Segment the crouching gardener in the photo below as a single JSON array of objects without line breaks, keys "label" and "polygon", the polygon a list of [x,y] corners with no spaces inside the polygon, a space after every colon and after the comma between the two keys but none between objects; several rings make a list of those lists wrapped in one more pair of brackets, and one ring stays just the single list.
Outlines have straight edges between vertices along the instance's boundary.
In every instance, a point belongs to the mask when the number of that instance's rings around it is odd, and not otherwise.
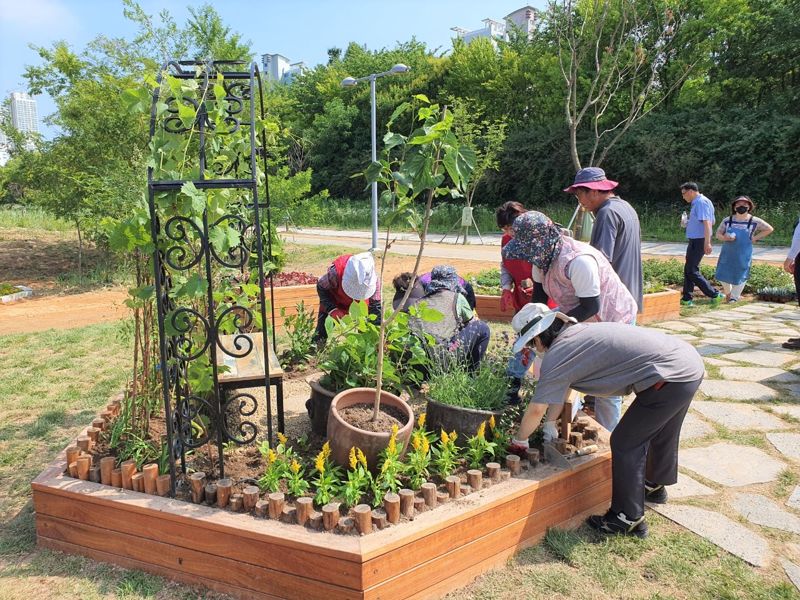
[{"label": "crouching gardener", "polygon": [[637,395],[611,435],[612,467],[612,499],[607,514],[590,516],[586,523],[604,533],[646,537],[648,530],[644,518],[644,501],[666,503],[667,495],[664,486],[677,483],[678,448],[681,426],[690,403],[703,378],[704,366],[701,358],[694,348],[683,340],[655,331],[612,322],[585,324],[541,304],[527,304],[513,319],[512,326],[519,335],[514,351],[530,346],[542,359],[539,381],[509,450],[519,453],[528,447],[528,441],[550,405],[562,405],[571,389],[596,396],[624,395],[632,391]]},{"label": "crouching gardener", "polygon": [[380,290],[377,281],[374,259],[371,253],[366,252],[354,255],[343,255],[336,258],[325,274],[318,279],[317,292],[319,299],[319,310],[315,337],[316,341],[328,339],[324,321],[329,316],[337,320],[346,315],[353,301],[368,300],[368,312],[377,316],[377,323],[380,324],[382,314]]}]

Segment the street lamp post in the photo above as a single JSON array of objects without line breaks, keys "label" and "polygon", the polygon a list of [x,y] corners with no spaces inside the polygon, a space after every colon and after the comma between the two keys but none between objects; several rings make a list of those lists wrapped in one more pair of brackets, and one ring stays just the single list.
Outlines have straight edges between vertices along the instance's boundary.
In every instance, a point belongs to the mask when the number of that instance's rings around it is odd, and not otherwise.
[{"label": "street lamp post", "polygon": [[[376,89],[376,80],[380,77],[404,73],[410,70],[408,66],[401,64],[396,64],[390,70],[383,72],[375,73],[359,78],[348,77],[342,80],[341,85],[344,87],[351,87],[356,85],[361,82],[370,81],[371,119],[371,158],[372,162],[377,162]],[[371,251],[377,250],[378,245],[378,203],[377,182],[372,182],[371,187],[372,243]]]}]

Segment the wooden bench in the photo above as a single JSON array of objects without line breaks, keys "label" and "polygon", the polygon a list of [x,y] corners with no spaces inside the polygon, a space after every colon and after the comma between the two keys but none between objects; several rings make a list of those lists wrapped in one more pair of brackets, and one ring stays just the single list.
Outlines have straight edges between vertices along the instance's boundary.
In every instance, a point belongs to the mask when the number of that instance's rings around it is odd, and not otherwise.
[{"label": "wooden bench", "polygon": [[[263,334],[260,332],[220,335],[217,350],[217,365],[229,367],[226,371],[219,373],[218,380],[223,391],[236,389],[258,387],[264,386],[267,375],[265,368]],[[276,387],[278,432],[284,433],[283,379],[284,372],[278,361],[274,348],[269,343],[267,347],[269,370],[268,377],[269,385]],[[253,345],[249,352],[244,356],[238,358],[225,353],[221,347],[235,354],[241,354],[247,350],[247,343],[245,337],[251,340]],[[266,400],[269,408],[270,398],[270,392],[266,389]],[[239,348],[237,348],[237,337]]]}]

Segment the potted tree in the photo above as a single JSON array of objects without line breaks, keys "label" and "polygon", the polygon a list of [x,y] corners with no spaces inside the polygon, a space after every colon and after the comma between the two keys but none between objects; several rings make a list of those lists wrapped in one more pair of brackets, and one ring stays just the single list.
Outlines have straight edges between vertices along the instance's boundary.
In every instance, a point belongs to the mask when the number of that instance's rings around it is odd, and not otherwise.
[{"label": "potted tree", "polygon": [[[384,159],[371,164],[364,174],[368,181],[377,183],[385,188],[381,195],[382,203],[396,207],[386,219],[386,231],[378,284],[382,286],[386,255],[391,245],[391,227],[402,221],[410,224],[419,232],[420,244],[412,274],[416,277],[424,249],[434,197],[461,197],[475,164],[475,152],[460,144],[453,130],[454,122],[453,115],[437,104],[432,104],[425,95],[416,95],[413,100],[418,103],[410,135],[404,135],[391,130],[398,119],[413,108],[411,103],[403,103],[393,113],[387,126],[388,131],[384,138]],[[367,448],[376,449],[375,455],[389,443],[391,425],[379,427],[382,406],[398,407],[403,417],[399,425],[400,431],[410,434],[413,421],[413,413],[408,405],[398,397],[383,389],[387,332],[401,312],[392,312],[380,325],[376,351],[375,388],[362,387],[340,392],[332,401],[328,418],[328,434],[334,458],[342,463],[352,444],[367,452]],[[366,423],[351,423],[342,412],[357,406],[371,406],[370,429],[365,428]],[[415,201],[423,198],[425,203],[422,217],[415,209]],[[410,286],[400,304],[405,305],[411,292]],[[398,435],[398,444],[408,442]]]}]

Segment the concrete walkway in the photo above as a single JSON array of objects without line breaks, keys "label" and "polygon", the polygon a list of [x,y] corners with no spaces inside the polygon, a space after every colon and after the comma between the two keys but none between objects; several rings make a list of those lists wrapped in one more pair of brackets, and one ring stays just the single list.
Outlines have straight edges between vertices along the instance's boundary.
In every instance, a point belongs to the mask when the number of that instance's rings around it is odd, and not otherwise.
[{"label": "concrete walkway", "polygon": [[[468,244],[456,243],[455,233],[446,237],[441,234],[430,234],[426,243],[426,256],[480,260],[484,259],[498,261],[501,234],[493,232],[482,235],[482,240],[476,235],[468,235]],[[371,232],[364,230],[339,230],[320,228],[290,228],[289,231],[280,230],[281,237],[286,240],[301,244],[316,245],[330,244],[354,246],[368,250],[371,244]],[[681,258],[685,255],[686,243],[654,242],[642,242],[642,255],[647,256],[660,256]],[[390,251],[400,254],[416,255],[418,248],[418,237],[412,233],[399,232],[391,235],[394,242]],[[788,247],[774,247],[757,245],[753,253],[754,261],[782,264],[788,252]],[[721,244],[715,240],[711,258],[718,257]]]},{"label": "concrete walkway", "polygon": [[756,303],[720,309],[679,320],[657,323],[649,327],[667,331],[692,343],[704,357],[707,373],[687,416],[681,435],[679,483],[668,488],[669,503],[649,507],[760,569],[780,566],[800,591],[800,474],[800,352],[783,349],[780,344],[790,337],[800,337],[800,309],[795,305]]}]

